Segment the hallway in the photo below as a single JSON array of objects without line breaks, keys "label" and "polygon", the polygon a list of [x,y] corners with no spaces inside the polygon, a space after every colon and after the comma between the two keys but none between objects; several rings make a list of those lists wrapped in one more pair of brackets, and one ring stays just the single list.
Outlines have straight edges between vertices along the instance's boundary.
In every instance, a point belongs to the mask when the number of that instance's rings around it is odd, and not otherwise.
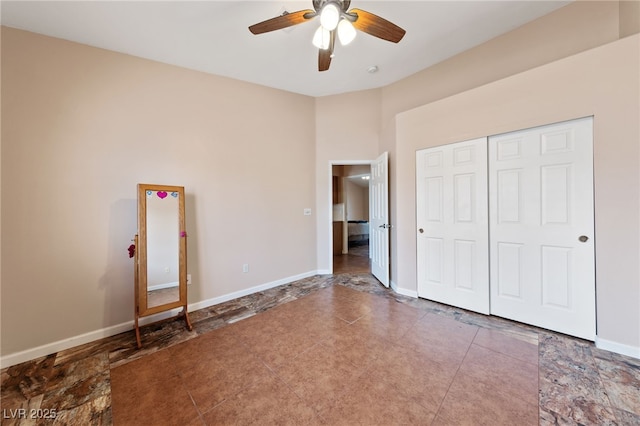
[{"label": "hallway", "polygon": [[360,273],[370,273],[371,270],[369,254],[369,245],[367,244],[350,247],[348,254],[339,254],[333,256],[333,274]]}]

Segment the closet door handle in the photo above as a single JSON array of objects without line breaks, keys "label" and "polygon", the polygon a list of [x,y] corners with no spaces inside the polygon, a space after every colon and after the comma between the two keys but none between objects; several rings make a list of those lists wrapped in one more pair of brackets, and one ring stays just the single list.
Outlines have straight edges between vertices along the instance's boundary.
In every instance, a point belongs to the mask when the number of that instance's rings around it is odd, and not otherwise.
[{"label": "closet door handle", "polygon": [[578,238],[580,242],[587,242],[589,238],[587,236],[583,235]]},{"label": "closet door handle", "polygon": [[419,233],[424,233],[424,229],[423,228],[419,228],[418,232],[419,230]]}]

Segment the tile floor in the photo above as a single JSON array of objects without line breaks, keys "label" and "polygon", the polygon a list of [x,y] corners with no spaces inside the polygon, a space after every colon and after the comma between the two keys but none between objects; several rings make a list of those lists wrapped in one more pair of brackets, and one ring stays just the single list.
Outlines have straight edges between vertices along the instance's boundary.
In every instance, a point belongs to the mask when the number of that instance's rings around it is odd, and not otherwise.
[{"label": "tile floor", "polygon": [[[405,298],[384,288],[368,273],[313,277],[191,313],[194,331],[186,332],[183,321],[168,321],[143,328],[143,350],[136,350],[133,331],[1,370],[2,424],[190,425],[219,424],[332,424],[537,425],[640,425],[640,361],[597,349],[591,343],[493,317],[489,317],[419,299]],[[41,417],[37,421],[20,416],[20,408]]]},{"label": "tile floor", "polygon": [[334,274],[355,273],[365,274],[371,271],[370,267],[369,248],[368,243],[356,246],[350,246],[346,254],[333,255],[333,268]]}]

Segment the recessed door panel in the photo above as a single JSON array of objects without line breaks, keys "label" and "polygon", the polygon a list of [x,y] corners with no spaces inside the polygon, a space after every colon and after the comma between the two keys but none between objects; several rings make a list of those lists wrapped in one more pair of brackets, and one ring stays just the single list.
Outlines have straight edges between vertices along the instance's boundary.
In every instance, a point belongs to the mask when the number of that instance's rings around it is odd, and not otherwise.
[{"label": "recessed door panel", "polygon": [[541,170],[541,224],[546,225],[554,224],[561,225],[569,225],[569,221],[571,217],[571,199],[572,173],[573,169],[571,164],[559,164],[561,165],[543,166]]},{"label": "recessed door panel", "polygon": [[513,243],[497,242],[497,279],[491,284],[497,286],[497,295],[502,298],[521,299],[523,294],[522,287],[522,254],[523,244]]},{"label": "recessed door panel", "polygon": [[470,224],[474,222],[474,200],[475,196],[474,192],[476,187],[475,182],[475,174],[471,173],[466,174],[461,174],[454,176],[454,217],[456,223],[466,223]]},{"label": "recessed door panel", "polygon": [[541,148],[541,154],[544,155],[550,154],[551,155],[560,153],[573,151],[575,133],[573,129],[569,127],[565,127],[556,131],[540,132]]},{"label": "recessed door panel", "polygon": [[438,176],[439,177],[434,177],[426,178],[427,214],[427,220],[430,222],[435,222],[442,223],[443,207],[442,203],[443,191],[443,178]]},{"label": "recessed door panel", "polygon": [[497,199],[497,216],[500,223],[505,223],[516,224],[520,222],[521,200],[521,170],[517,169],[506,170],[502,170],[497,173],[497,183],[498,189],[495,196]]},{"label": "recessed door panel", "polygon": [[426,270],[428,283],[435,284],[441,285],[443,280],[443,240],[440,238],[428,238],[427,241],[426,258],[427,266]]},{"label": "recessed door panel", "polygon": [[541,250],[542,286],[542,305],[554,308],[572,309],[571,298],[573,281],[572,272],[572,249],[568,247],[563,247],[543,246]]},{"label": "recessed door panel", "polygon": [[518,138],[505,138],[496,143],[496,150],[495,154],[496,156],[495,160],[499,162],[502,161],[506,161],[521,158],[522,148],[521,150],[522,139]]},{"label": "recessed door panel", "polygon": [[454,240],[454,260],[455,264],[454,269],[455,277],[454,275],[455,287],[458,289],[473,291],[475,286],[474,287],[475,255],[476,245],[475,241],[459,240]]}]

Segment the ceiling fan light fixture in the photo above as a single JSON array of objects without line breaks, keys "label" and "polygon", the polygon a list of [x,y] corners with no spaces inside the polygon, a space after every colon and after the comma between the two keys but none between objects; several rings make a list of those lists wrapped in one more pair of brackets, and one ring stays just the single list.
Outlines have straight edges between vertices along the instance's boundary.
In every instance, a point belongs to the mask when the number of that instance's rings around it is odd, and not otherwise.
[{"label": "ceiling fan light fixture", "polygon": [[338,25],[340,18],[340,9],[338,5],[334,2],[330,2],[322,7],[320,17],[321,25],[329,31],[333,31]]},{"label": "ceiling fan light fixture", "polygon": [[354,27],[351,22],[346,19],[341,19],[337,27],[338,38],[343,46],[346,46],[354,40],[356,36],[356,31]]},{"label": "ceiling fan light fixture", "polygon": [[313,45],[319,49],[325,50],[329,48],[330,42],[330,31],[326,29],[321,25],[316,31],[312,40]]}]

